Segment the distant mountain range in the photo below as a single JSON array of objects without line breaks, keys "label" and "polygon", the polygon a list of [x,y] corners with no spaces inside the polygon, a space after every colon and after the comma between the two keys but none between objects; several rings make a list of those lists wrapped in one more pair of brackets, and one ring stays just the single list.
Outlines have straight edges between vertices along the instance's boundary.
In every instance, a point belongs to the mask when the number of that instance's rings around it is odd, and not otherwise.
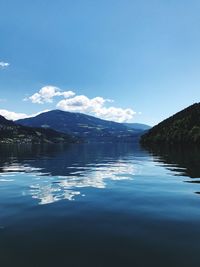
[{"label": "distant mountain range", "polygon": [[150,126],[144,124],[134,123],[119,123],[100,119],[95,117],[80,113],[75,113],[58,110],[54,110],[42,113],[34,117],[19,120],[14,122],[5,119],[4,117],[0,116],[0,143],[50,143],[92,141],[127,142],[132,142],[140,140],[142,144],[200,144],[200,103],[196,103],[181,111],[151,128]]},{"label": "distant mountain range", "polygon": [[129,128],[136,130],[138,130],[145,131],[150,129],[152,127],[150,126],[145,124],[137,123],[122,123]]},{"label": "distant mountain range", "polygon": [[0,143],[9,144],[17,143],[18,144],[23,144],[32,143],[36,144],[49,143],[72,143],[79,142],[79,140],[78,139],[67,134],[61,133],[51,129],[38,128],[34,128],[25,126],[18,125],[18,124],[12,121],[10,121],[6,119],[2,116],[0,116]]},{"label": "distant mountain range", "polygon": [[128,125],[120,123],[104,120],[95,117],[80,113],[76,113],[68,112],[57,110],[53,110],[48,112],[43,113],[35,117],[18,120],[17,123],[24,126],[35,127],[40,127],[46,129],[53,129],[60,132],[74,135],[83,138],[84,140],[113,141],[111,142],[120,141],[131,141],[138,140],[141,135],[144,131],[144,126],[139,127],[139,123],[135,129],[132,124],[128,124]]},{"label": "distant mountain range", "polygon": [[140,140],[142,144],[200,144],[200,103],[196,103],[168,118],[152,128],[148,125],[136,123],[119,123],[100,119],[95,117],[80,113],[75,113],[58,110],[54,110],[42,113],[34,117],[19,120],[14,122],[7,120],[2,116],[0,116],[0,143],[54,143],[90,141],[128,142],[132,142]]},{"label": "distant mountain range", "polygon": [[141,137],[141,143],[149,145],[154,144],[200,144],[200,103],[196,103],[179,112],[150,129],[148,132]]}]

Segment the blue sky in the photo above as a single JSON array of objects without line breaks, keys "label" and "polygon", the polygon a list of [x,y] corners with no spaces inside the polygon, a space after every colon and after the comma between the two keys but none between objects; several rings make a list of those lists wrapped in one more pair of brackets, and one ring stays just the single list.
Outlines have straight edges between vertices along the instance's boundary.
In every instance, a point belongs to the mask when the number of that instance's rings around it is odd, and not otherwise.
[{"label": "blue sky", "polygon": [[[93,1],[81,0],[72,1],[64,0],[50,1],[42,0],[20,0],[16,1],[6,0],[0,0],[0,8],[1,12],[0,21],[0,109],[17,113],[34,114],[40,111],[61,108],[65,110],[85,112],[97,116],[118,121],[128,120],[153,125],[185,107],[200,100],[200,1],[172,0],[138,0],[134,1],[122,0]],[[55,95],[42,101],[33,101],[32,97],[35,93],[39,93],[41,98],[41,88],[54,90]],[[68,92],[69,90],[75,93],[69,97],[64,97],[61,92]],[[3,63],[9,63],[6,67]]]}]

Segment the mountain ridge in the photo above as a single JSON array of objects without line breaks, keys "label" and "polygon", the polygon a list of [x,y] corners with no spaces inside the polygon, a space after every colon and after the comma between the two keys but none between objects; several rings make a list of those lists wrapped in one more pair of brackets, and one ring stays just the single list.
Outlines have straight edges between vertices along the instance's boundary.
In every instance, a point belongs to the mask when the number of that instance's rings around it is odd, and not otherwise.
[{"label": "mountain ridge", "polygon": [[121,140],[138,138],[138,136],[144,131],[139,129],[132,129],[121,123],[110,121],[105,120],[81,113],[76,113],[58,110],[52,110],[47,112],[42,113],[34,117],[25,119],[18,120],[17,123],[25,126],[38,127],[51,128],[58,131],[65,133],[71,134],[91,140],[92,138],[97,140],[104,139],[109,139],[114,141],[116,139]]}]

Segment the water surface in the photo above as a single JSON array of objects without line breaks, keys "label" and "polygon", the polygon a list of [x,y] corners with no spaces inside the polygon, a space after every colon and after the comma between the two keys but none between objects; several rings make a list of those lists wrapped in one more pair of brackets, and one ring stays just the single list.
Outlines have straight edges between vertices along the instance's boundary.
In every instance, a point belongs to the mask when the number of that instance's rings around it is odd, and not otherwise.
[{"label": "water surface", "polygon": [[0,266],[26,266],[30,267],[73,266],[101,267],[114,266],[157,266],[161,267],[170,266],[187,266],[194,267],[199,266],[200,232],[200,153],[198,149],[174,149],[162,148],[147,151],[134,144],[84,144],[68,146],[0,146]]}]

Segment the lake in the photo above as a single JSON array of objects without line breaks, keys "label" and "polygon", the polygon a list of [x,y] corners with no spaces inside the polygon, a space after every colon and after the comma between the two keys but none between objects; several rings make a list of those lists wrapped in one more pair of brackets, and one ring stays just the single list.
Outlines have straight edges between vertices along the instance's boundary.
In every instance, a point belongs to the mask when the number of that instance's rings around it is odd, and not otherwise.
[{"label": "lake", "polygon": [[82,144],[67,146],[58,145],[46,146],[0,146],[0,266],[31,267],[71,266],[104,267],[110,266],[171,267],[199,267],[200,231],[200,150],[193,148],[158,148],[146,150],[142,148],[137,144]]}]

